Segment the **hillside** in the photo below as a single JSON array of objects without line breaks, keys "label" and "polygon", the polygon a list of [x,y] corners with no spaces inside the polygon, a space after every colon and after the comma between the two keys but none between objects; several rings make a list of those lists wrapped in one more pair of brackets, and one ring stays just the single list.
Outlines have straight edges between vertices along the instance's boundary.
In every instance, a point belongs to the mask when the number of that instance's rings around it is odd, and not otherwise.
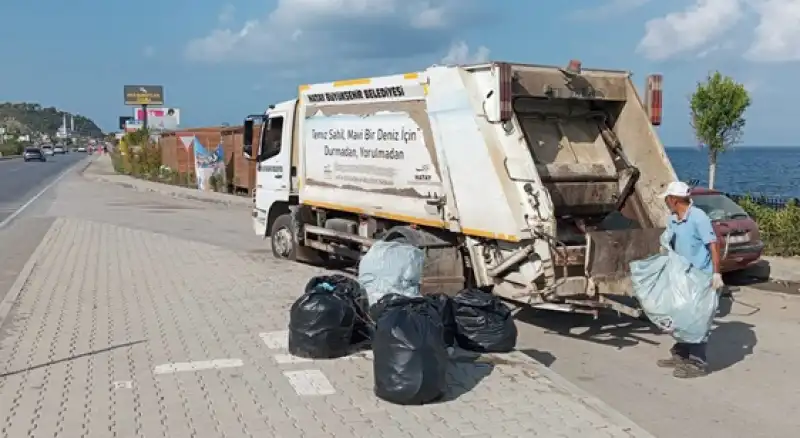
[{"label": "hillside", "polygon": [[[35,103],[0,103],[0,127],[5,127],[7,132],[21,135],[41,133],[54,137],[61,124],[63,115],[72,116],[69,112],[61,111],[53,107],[44,107]],[[75,114],[74,116],[75,130],[79,135],[99,138],[103,136],[102,130],[89,118]]]}]

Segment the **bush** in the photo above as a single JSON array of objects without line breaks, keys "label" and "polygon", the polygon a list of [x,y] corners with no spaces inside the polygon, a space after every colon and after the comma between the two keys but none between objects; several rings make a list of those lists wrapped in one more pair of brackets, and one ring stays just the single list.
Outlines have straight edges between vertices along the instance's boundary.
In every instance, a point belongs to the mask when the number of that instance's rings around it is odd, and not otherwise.
[{"label": "bush", "polygon": [[765,254],[779,256],[800,256],[800,207],[795,200],[791,201],[782,208],[773,208],[759,204],[752,198],[748,196],[738,202],[745,210],[758,224],[762,239],[765,244]]},{"label": "bush", "polygon": [[119,146],[111,156],[112,162],[116,172],[128,175],[149,180],[161,181],[164,171],[161,160],[161,147],[156,143],[151,142],[146,131],[142,130],[135,132],[126,134]]},{"label": "bush", "polygon": [[0,144],[0,156],[10,156],[21,155],[24,148],[24,144],[14,141],[10,141],[6,140],[5,143]]}]

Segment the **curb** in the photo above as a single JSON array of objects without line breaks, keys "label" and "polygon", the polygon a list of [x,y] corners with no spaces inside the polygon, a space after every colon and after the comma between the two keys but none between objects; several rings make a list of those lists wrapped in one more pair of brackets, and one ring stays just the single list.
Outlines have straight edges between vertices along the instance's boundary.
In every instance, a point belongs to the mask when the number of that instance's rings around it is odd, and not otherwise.
[{"label": "curb", "polygon": [[95,161],[94,157],[92,157],[87,160],[86,159],[86,164],[81,167],[77,172],[79,175],[83,176],[85,171],[86,171],[91,164]]},{"label": "curb", "polygon": [[15,159],[21,158],[21,155],[14,155],[12,156],[0,156],[0,161],[10,160]]},{"label": "curb", "polygon": [[232,195],[233,200],[216,199],[190,193],[184,193],[175,191],[163,190],[141,186],[131,182],[118,181],[110,179],[97,175],[84,175],[83,176],[90,180],[111,184],[122,187],[145,193],[154,193],[179,199],[183,199],[221,205],[236,207],[251,207],[252,201],[248,198],[237,198]]},{"label": "curb", "polygon": [[5,324],[7,317],[20,295],[27,285],[45,249],[53,239],[56,233],[61,227],[63,223],[62,219],[58,219],[50,226],[42,240],[28,259],[13,284],[0,304],[0,329]]},{"label": "curb", "polygon": [[548,379],[557,387],[566,393],[578,399],[583,405],[599,414],[617,426],[631,438],[656,438],[655,436],[609,405],[595,396],[580,388],[559,374],[532,358],[518,351],[500,356],[504,359],[512,358],[533,368],[536,373]]}]

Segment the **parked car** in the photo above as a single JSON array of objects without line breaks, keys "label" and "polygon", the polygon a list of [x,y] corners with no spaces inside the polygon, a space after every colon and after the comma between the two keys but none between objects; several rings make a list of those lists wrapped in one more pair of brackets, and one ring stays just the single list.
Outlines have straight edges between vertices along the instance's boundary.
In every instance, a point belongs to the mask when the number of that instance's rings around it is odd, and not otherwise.
[{"label": "parked car", "polygon": [[704,188],[694,187],[691,192],[693,204],[705,212],[711,220],[718,237],[722,259],[720,268],[723,273],[727,273],[744,270],[760,260],[764,247],[757,224],[741,206],[721,192]]},{"label": "parked car", "polygon": [[37,161],[46,162],[46,158],[44,154],[40,148],[36,147],[26,147],[23,153],[23,158],[25,162],[32,161]]},{"label": "parked car", "polygon": [[87,152],[87,148],[85,146],[81,145],[77,147],[77,152]]}]

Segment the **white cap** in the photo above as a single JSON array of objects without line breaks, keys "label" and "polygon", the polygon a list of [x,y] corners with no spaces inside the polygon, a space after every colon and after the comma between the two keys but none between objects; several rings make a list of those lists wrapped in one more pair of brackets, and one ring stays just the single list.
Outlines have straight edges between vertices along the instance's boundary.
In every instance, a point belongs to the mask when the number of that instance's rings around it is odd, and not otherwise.
[{"label": "white cap", "polygon": [[662,197],[672,196],[685,198],[690,196],[690,188],[685,182],[676,181],[668,184],[665,191],[662,195]]}]

